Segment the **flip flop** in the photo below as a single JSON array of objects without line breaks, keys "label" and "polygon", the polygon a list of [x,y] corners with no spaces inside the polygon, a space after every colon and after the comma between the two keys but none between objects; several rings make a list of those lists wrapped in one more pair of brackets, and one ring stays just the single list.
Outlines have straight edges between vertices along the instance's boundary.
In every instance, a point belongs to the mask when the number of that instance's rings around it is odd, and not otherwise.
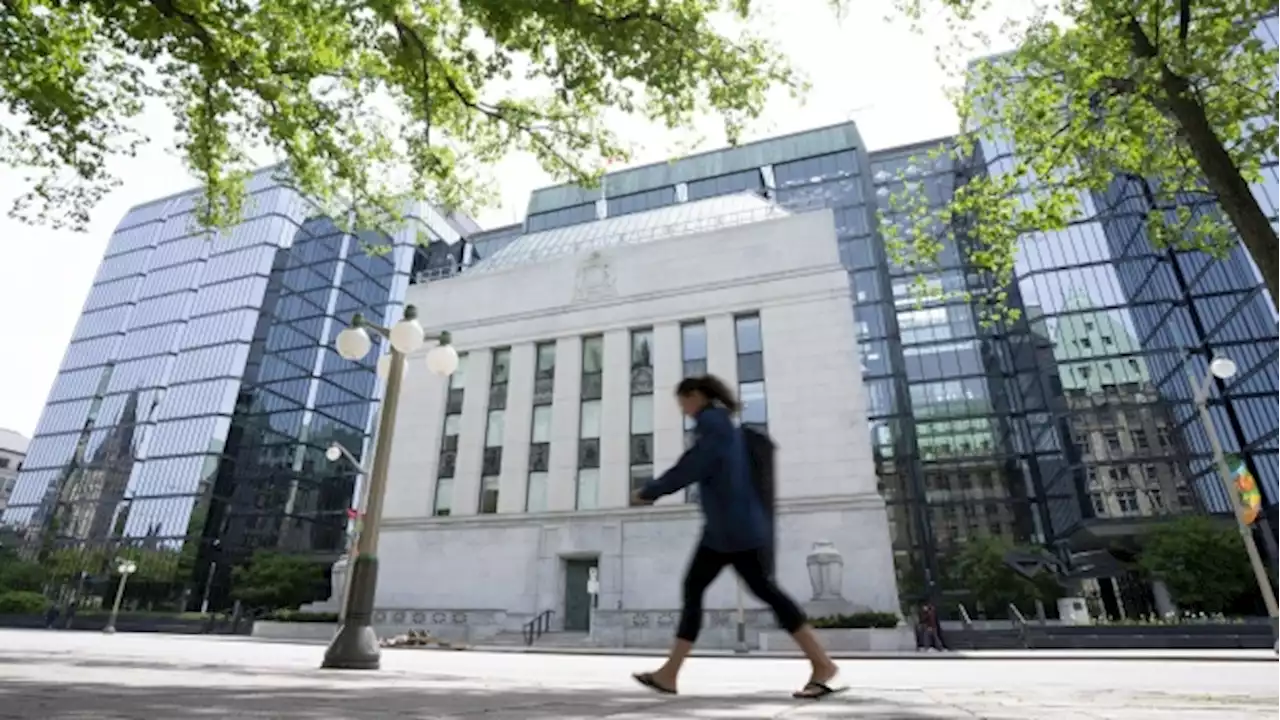
[{"label": "flip flop", "polygon": [[655,680],[653,673],[635,673],[632,675],[633,679],[643,686],[652,690],[660,694],[671,695],[677,695],[677,690],[663,686]]},{"label": "flip flop", "polygon": [[806,684],[802,690],[793,693],[793,698],[807,700],[817,700],[847,691],[849,687],[843,687],[833,688],[824,683],[811,681]]}]

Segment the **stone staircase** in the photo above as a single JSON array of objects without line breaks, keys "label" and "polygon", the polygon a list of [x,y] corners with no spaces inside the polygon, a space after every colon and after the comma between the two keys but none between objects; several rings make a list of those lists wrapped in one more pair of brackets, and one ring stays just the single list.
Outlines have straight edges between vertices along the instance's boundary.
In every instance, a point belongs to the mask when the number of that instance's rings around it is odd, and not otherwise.
[{"label": "stone staircase", "polygon": [[[560,631],[545,633],[534,641],[533,647],[544,648],[582,648],[593,647],[586,632],[568,632]],[[525,638],[522,632],[505,631],[476,645],[480,646],[511,647],[525,647]]]}]

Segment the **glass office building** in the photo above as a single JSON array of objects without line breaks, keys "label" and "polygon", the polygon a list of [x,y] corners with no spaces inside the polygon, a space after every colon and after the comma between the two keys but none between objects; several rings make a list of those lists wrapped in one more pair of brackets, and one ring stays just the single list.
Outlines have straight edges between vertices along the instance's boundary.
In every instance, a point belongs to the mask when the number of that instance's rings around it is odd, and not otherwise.
[{"label": "glass office building", "polygon": [[[336,440],[363,457],[379,390],[375,372],[376,353],[355,364],[341,359],[332,348],[332,339],[357,311],[377,321],[397,320],[412,271],[427,264],[427,253],[414,250],[418,225],[438,240],[433,246],[456,246],[466,224],[423,206],[410,213],[409,227],[393,235],[370,231],[348,235],[296,193],[277,184],[272,168],[253,177],[244,221],[226,231],[212,234],[192,225],[193,191],[132,208],[113,234],[52,388],[2,521],[25,535],[28,547],[61,576],[64,593],[99,597],[111,573],[110,562],[122,549],[133,549],[141,557],[134,596],[141,603],[222,606],[232,567],[260,548],[300,553],[331,561],[345,549],[348,507],[359,479],[354,467],[324,461],[324,449]],[[390,252],[365,252],[376,245],[390,245]]]}]

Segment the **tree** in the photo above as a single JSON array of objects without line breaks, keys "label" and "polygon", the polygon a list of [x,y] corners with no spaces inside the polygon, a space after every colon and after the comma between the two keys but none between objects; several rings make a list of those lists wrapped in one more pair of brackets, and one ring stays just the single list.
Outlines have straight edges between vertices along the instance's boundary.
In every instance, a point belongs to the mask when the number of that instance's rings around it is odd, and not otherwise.
[{"label": "tree", "polygon": [[11,591],[19,591],[38,592],[42,590],[46,577],[44,569],[37,563],[25,560],[13,549],[5,547],[0,547],[0,593]]},{"label": "tree", "polygon": [[[954,154],[972,160],[980,140],[1014,154],[1007,166],[969,177],[945,206],[933,210],[910,183],[892,199],[904,227],[886,224],[886,238],[895,261],[923,272],[937,265],[943,247],[962,231],[971,263],[995,276],[994,288],[981,298],[1003,315],[1020,236],[1061,229],[1086,215],[1086,195],[1106,193],[1117,179],[1133,180],[1126,207],[1138,206],[1155,246],[1198,249],[1220,258],[1240,239],[1260,270],[1274,300],[1280,300],[1276,277],[1280,261],[1276,231],[1250,191],[1249,183],[1261,180],[1261,164],[1274,156],[1277,140],[1276,50],[1250,34],[1259,19],[1275,12],[1275,3],[1258,0],[1213,0],[1192,5],[1186,0],[1134,3],[1123,0],[1062,0],[1044,5],[1024,23],[1006,23],[1005,36],[1016,43],[1014,51],[969,65],[955,66],[965,84],[954,98],[966,132]],[[974,49],[961,32],[990,8],[984,0],[897,0],[900,8],[915,22],[925,17],[937,28],[940,12],[956,32],[956,49],[968,56]],[[916,290],[931,294],[921,277]]]},{"label": "tree", "polygon": [[1037,601],[1051,601],[1061,596],[1061,589],[1056,579],[1047,573],[1041,573],[1033,580],[1022,577],[1005,562],[1006,555],[1016,548],[1011,544],[995,536],[969,539],[950,562],[951,581],[955,587],[967,589],[971,597],[988,613],[1003,614],[1010,603],[1025,611]]},{"label": "tree", "polygon": [[1238,534],[1230,527],[1204,516],[1188,516],[1160,525],[1145,539],[1139,561],[1140,568],[1152,578],[1164,581],[1178,604],[1184,609],[1213,613],[1225,612],[1250,591],[1254,579]]},{"label": "tree", "polygon": [[432,199],[449,208],[465,208],[489,196],[478,170],[514,150],[528,151],[554,176],[591,183],[607,159],[628,156],[628,145],[606,127],[607,111],[644,115],[675,129],[703,111],[719,113],[731,140],[763,109],[769,87],[803,88],[777,49],[744,28],[751,0],[669,0],[659,3],[630,0],[452,0],[447,2],[239,0],[211,3],[182,0],[55,2],[51,0],[5,0],[0,6],[0,101],[17,119],[0,124],[0,165],[20,170],[33,187],[12,209],[18,218],[83,228],[93,207],[118,181],[107,168],[111,158],[132,154],[144,140],[133,123],[151,99],[164,101],[176,119],[177,149],[206,190],[196,218],[209,227],[235,223],[245,204],[244,182],[260,150],[287,161],[290,182],[339,218],[338,208],[352,207],[365,228],[398,216],[403,196]]},{"label": "tree", "polygon": [[233,570],[232,583],[232,596],[251,607],[275,610],[284,609],[297,609],[302,605],[322,598],[328,590],[323,565],[307,558],[265,551],[254,552],[248,566],[238,566]]}]

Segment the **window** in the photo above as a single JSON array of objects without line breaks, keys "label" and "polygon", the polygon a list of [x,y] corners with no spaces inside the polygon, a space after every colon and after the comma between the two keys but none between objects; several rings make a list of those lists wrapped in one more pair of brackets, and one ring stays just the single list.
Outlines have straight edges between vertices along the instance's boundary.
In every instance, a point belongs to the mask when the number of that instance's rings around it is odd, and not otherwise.
[{"label": "window", "polygon": [[446,412],[452,414],[460,414],[462,410],[468,355],[464,354],[459,359],[458,367],[449,379],[449,393],[447,401]]},{"label": "window", "polygon": [[[682,376],[686,378],[707,374],[708,345],[706,324],[702,321],[694,321],[681,324],[681,335]],[[686,450],[693,445],[695,438],[695,421],[686,415],[683,419],[684,439],[684,446]],[[686,502],[698,502],[698,492],[696,484],[686,488],[685,493]]]},{"label": "window", "polygon": [[699,322],[684,323],[681,328],[682,344],[683,377],[689,377],[707,374],[707,339],[705,322]]},{"label": "window", "polygon": [[544,512],[547,508],[547,491],[552,429],[552,407],[554,388],[555,352],[555,342],[539,343],[536,348],[535,380],[530,445],[526,498],[526,512]]},{"label": "window", "polygon": [[510,349],[500,349],[493,352],[493,362],[490,385],[489,404],[489,409],[504,409],[506,401],[510,366]]},{"label": "window", "polygon": [[583,339],[581,397],[583,401],[600,399],[602,395],[603,351],[603,336],[591,336]]},{"label": "window", "polygon": [[531,472],[529,476],[528,491],[526,502],[526,512],[545,512],[547,508],[547,490],[548,474],[544,472]]},{"label": "window", "polygon": [[1104,517],[1108,515],[1108,511],[1104,496],[1098,492],[1090,493],[1092,507],[1096,516],[1100,517]]},{"label": "window", "polygon": [[1146,450],[1150,448],[1150,442],[1144,429],[1134,429],[1130,431],[1131,439],[1134,447],[1138,450]]},{"label": "window", "polygon": [[762,333],[759,315],[747,315],[735,318],[735,333],[739,387],[739,399],[742,404],[741,421],[743,425],[766,432],[768,420],[764,378]]},{"label": "window", "polygon": [[630,459],[630,491],[633,493],[641,487],[653,477],[653,394],[634,395],[631,399],[629,455]]},{"label": "window", "polygon": [[629,497],[653,477],[653,406],[652,329],[638,329],[631,332],[631,393],[629,455],[630,474]]},{"label": "window", "polygon": [[653,392],[653,371],[652,348],[653,334],[651,329],[633,330],[631,336],[631,350],[630,373],[631,393],[635,395]]},{"label": "window", "polygon": [[1116,497],[1117,503],[1122,514],[1129,515],[1139,514],[1139,507],[1136,490],[1121,490],[1116,492]]},{"label": "window", "polygon": [[593,468],[583,468],[578,471],[576,494],[576,508],[580,510],[596,509],[599,505],[598,495],[599,479],[599,469]]},{"label": "window", "polygon": [[1154,464],[1148,464],[1144,466],[1143,472],[1145,480],[1149,483],[1159,483],[1159,477],[1158,466]]},{"label": "window", "polygon": [[480,514],[494,514],[498,512],[499,483],[499,477],[490,475],[482,477],[481,482],[481,489],[479,511]]},{"label": "window", "polygon": [[1157,487],[1152,487],[1147,489],[1146,494],[1153,511],[1159,513],[1165,510],[1164,502],[1161,489]]},{"label": "window", "polygon": [[1119,435],[1116,430],[1104,430],[1103,435],[1109,451],[1114,452],[1119,452],[1122,446],[1121,445]]},{"label": "window", "polygon": [[451,513],[453,482],[453,478],[442,478],[437,479],[435,498],[434,515],[439,516],[449,516]]},{"label": "window", "polygon": [[510,350],[506,348],[493,351],[493,363],[488,401],[489,405],[486,424],[481,474],[481,481],[478,514],[492,514],[497,512],[501,469],[505,439],[505,412],[510,365]]},{"label": "window", "polygon": [[[600,457],[600,442],[602,405],[599,399],[588,400],[584,398],[581,404],[578,455],[578,473],[575,503],[575,509],[595,509],[598,505],[598,492]],[[587,368],[584,342],[584,380],[587,375]],[[598,378],[600,373],[597,369],[595,374]]]},{"label": "window", "polygon": [[446,405],[446,414],[443,421],[443,434],[437,472],[437,479],[433,501],[433,514],[437,516],[447,516],[451,513],[453,489],[453,480],[456,470],[462,409],[465,387],[465,374],[467,355],[460,356],[458,368],[449,380],[449,393]]},{"label": "window", "polygon": [[0,458],[0,469],[7,469],[10,464],[10,458]]},{"label": "window", "polygon": [[556,346],[554,342],[539,343],[536,348],[536,358],[534,396],[534,405],[551,404],[553,399]]}]

